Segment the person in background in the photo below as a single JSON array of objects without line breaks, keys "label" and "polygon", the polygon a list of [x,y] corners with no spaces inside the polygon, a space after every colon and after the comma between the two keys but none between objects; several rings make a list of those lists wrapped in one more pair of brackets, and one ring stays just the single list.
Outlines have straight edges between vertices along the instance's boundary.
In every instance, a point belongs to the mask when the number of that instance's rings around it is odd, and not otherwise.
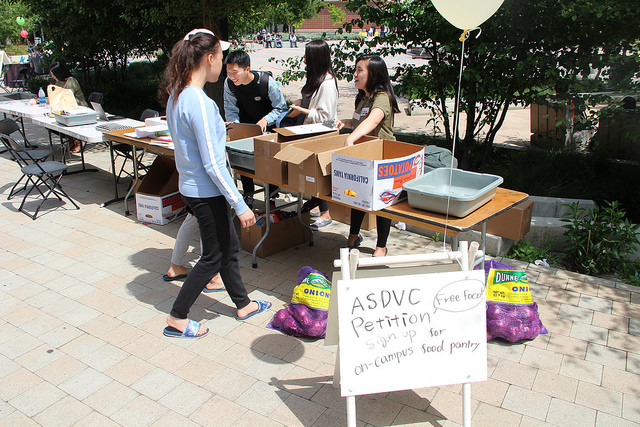
[{"label": "person in background", "polygon": [[270,308],[271,303],[259,300],[251,302],[241,277],[238,259],[239,243],[233,222],[232,208],[235,212],[242,227],[246,228],[255,224],[255,217],[241,197],[226,166],[225,146],[226,140],[226,127],[216,103],[202,90],[206,82],[217,82],[222,68],[222,51],[228,49],[230,43],[222,41],[208,29],[195,29],[174,45],[160,88],[161,102],[166,103],[167,123],[174,142],[176,167],[179,174],[179,190],[185,202],[197,219],[203,248],[201,257],[188,275],[178,294],[168,317],[164,335],[171,337],[200,338],[207,334],[210,330],[196,321],[188,319],[190,308],[213,276],[219,272],[230,296],[237,309],[236,320],[245,320]]},{"label": "person in background", "polygon": [[[224,105],[226,121],[233,122],[258,124],[264,132],[273,128],[279,116],[288,110],[286,102],[279,85],[268,73],[252,71],[250,57],[245,51],[237,50],[229,53],[225,61],[227,74],[227,78],[224,84]],[[241,175],[242,188],[247,204],[252,206],[255,187],[252,179]],[[269,196],[278,189],[268,185]]]},{"label": "person in background", "polygon": [[[53,63],[49,69],[49,74],[55,80],[55,85],[72,91],[78,105],[81,106],[88,107],[88,104],[77,79],[73,77],[64,63],[58,61]],[[77,153],[81,151],[84,143],[76,139],[72,139],[70,142],[70,153]]]},{"label": "person in background", "polygon": [[265,44],[264,45],[265,48],[271,48],[272,46],[272,42],[273,38],[271,33],[267,32],[264,37]]},{"label": "person in background", "polygon": [[274,38],[275,42],[275,48],[282,48],[283,46],[282,39],[282,35],[278,32],[277,31]]},{"label": "person in background", "polygon": [[43,68],[43,55],[40,46],[36,44],[30,54],[29,59],[29,71],[27,74],[27,78],[29,78],[34,74],[39,75],[46,74],[46,72]]},{"label": "person in background", "polygon": [[290,49],[291,48],[297,48],[297,37],[295,33],[295,30],[292,30],[289,34]]},{"label": "person in background", "polygon": [[[191,269],[185,266],[185,256],[191,242],[199,231],[198,223],[196,217],[190,212],[188,212],[178,231],[172,254],[170,266],[166,274],[163,275],[163,280],[167,281],[182,280],[186,278]],[[206,285],[202,292],[207,293],[225,291],[225,288],[219,273],[217,273]],[[200,250],[202,254],[202,244],[200,244]]]},{"label": "person in background", "polygon": [[380,38],[384,39],[386,35],[387,31],[387,27],[386,24],[382,24],[380,27]]},{"label": "person in background", "polygon": [[622,108],[626,110],[635,110],[636,108],[636,100],[634,97],[630,96],[625,96],[622,100]]},{"label": "person in background", "polygon": [[[329,123],[333,125],[337,119],[338,88],[336,76],[332,66],[329,44],[322,40],[313,40],[306,45],[304,60],[306,64],[306,81],[301,91],[302,98],[294,102],[290,107],[292,111],[289,117],[304,116],[303,124],[322,123]],[[314,215],[316,205],[319,210],[319,216],[311,226],[315,231],[327,226],[332,223],[328,202],[317,198],[313,198],[305,204],[308,209],[313,207],[311,215]]]},{"label": "person in background", "polygon": [[49,70],[50,75],[55,81],[55,85],[72,91],[78,105],[88,107],[88,104],[77,79],[73,77],[64,63],[56,61],[52,64]]},{"label": "person in background", "polygon": [[[345,141],[345,146],[351,146],[360,138],[366,135],[370,135],[389,140],[396,140],[393,132],[394,114],[399,112],[398,104],[390,80],[386,64],[381,57],[373,55],[367,55],[356,58],[356,65],[354,75],[354,83],[358,92],[355,102],[355,111],[352,119],[338,120],[335,126],[339,129],[346,127],[354,129]],[[373,256],[385,256],[388,252],[386,245],[391,225],[391,220],[376,215],[378,236]],[[350,231],[347,246],[351,248],[359,246],[362,241],[362,237],[359,233],[365,214],[362,210],[352,209]]]}]

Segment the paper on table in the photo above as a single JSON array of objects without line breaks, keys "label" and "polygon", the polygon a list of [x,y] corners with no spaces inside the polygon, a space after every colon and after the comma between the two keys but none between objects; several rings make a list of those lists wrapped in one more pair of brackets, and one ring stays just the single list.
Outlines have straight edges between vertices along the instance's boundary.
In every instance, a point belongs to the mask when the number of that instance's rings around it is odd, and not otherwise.
[{"label": "paper on table", "polygon": [[155,139],[151,139],[149,142],[150,145],[153,145],[174,150],[174,145],[172,141],[164,141]]},{"label": "paper on table", "polygon": [[333,130],[333,128],[327,126],[321,123],[316,123],[318,124],[313,124],[293,126],[283,128],[295,134],[303,134],[314,133],[325,132]]},{"label": "paper on table", "polygon": [[166,135],[168,132],[168,127],[165,125],[158,125],[154,126],[148,126],[136,128],[135,132],[137,138],[153,137]]}]

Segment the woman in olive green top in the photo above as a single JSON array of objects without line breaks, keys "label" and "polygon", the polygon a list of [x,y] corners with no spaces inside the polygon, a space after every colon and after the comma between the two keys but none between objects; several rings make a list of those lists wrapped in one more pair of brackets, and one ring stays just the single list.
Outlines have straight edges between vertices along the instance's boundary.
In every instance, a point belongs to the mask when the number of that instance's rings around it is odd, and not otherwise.
[{"label": "woman in olive green top", "polygon": [[76,78],[74,78],[62,62],[54,62],[50,68],[50,75],[55,79],[55,85],[68,89],[72,91],[78,105],[88,107],[88,105],[79,83]]},{"label": "woman in olive green top", "polygon": [[[79,83],[76,78],[74,78],[62,62],[54,62],[49,69],[50,76],[55,80],[55,85],[72,91],[78,105],[88,107],[88,105]],[[82,142],[76,139],[70,140],[70,152],[75,153],[81,152]]]},{"label": "woman in olive green top", "polygon": [[[340,120],[336,123],[337,128],[349,127],[354,129],[345,141],[345,145],[349,146],[363,136],[370,135],[385,139],[395,140],[393,132],[394,116],[399,110],[397,102],[390,80],[386,64],[383,59],[378,56],[360,56],[356,61],[356,66],[354,74],[354,82],[358,92],[355,102],[355,111],[352,119]],[[373,256],[385,256],[388,251],[386,247],[387,240],[390,232],[391,220],[377,216],[377,241]],[[359,246],[362,241],[359,231],[365,215],[363,211],[352,209],[350,231],[347,246],[351,248]]]}]

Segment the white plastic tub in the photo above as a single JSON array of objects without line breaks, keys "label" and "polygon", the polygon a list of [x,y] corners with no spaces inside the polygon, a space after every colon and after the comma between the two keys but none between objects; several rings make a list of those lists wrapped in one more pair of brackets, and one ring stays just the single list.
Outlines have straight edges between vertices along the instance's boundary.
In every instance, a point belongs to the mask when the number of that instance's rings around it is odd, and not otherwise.
[{"label": "white plastic tub", "polygon": [[497,188],[503,181],[502,177],[494,175],[477,173],[458,169],[444,168],[438,168],[404,184],[403,188],[407,191],[408,202],[411,207],[438,213],[446,214],[448,209],[449,216],[464,217],[491,200],[494,196]]},{"label": "white plastic tub", "polygon": [[67,126],[78,126],[82,125],[93,124],[97,122],[97,114],[95,111],[88,109],[79,109],[68,112],[55,112],[53,113],[57,122],[58,123]]}]

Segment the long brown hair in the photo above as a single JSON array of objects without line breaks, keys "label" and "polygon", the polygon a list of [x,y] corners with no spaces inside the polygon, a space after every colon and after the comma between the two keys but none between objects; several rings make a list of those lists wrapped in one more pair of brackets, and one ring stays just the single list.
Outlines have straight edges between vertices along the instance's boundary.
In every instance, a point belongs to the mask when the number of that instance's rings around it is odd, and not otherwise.
[{"label": "long brown hair", "polygon": [[[388,95],[394,113],[400,112],[396,97],[391,83],[386,64],[381,57],[374,55],[364,55],[356,59],[356,65],[361,61],[366,61],[368,76],[366,88],[370,98],[373,99],[378,93],[383,92]],[[366,97],[365,91],[359,89],[355,102],[356,108],[361,99]]]},{"label": "long brown hair", "polygon": [[177,101],[179,95],[189,82],[192,74],[198,67],[203,57],[210,53],[215,53],[221,48],[220,41],[217,36],[204,32],[199,32],[191,35],[187,38],[179,41],[173,46],[168,64],[165,70],[162,81],[158,90],[158,97],[161,105],[166,106],[169,98],[173,93],[173,103]]},{"label": "long brown hair", "polygon": [[331,61],[330,49],[327,43],[323,40],[313,40],[306,45],[305,52],[305,56],[307,76],[306,82],[301,91],[303,97],[310,98],[316,93],[321,85],[325,81],[326,74],[330,74],[333,78],[337,90],[337,79]]}]

